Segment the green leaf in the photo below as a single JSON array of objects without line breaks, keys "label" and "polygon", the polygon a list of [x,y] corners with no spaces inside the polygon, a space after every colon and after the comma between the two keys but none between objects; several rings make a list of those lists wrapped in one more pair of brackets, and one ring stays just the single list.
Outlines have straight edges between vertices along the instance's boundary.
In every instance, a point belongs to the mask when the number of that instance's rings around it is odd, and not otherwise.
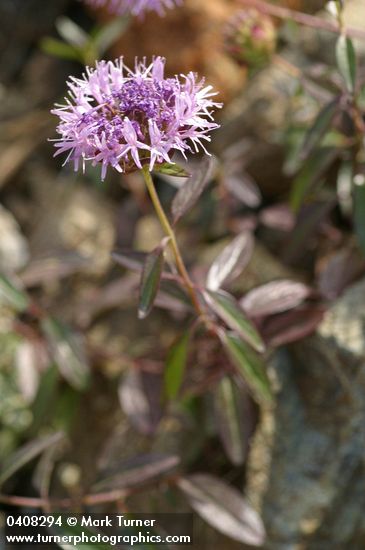
[{"label": "green leaf", "polygon": [[176,194],[172,203],[172,212],[174,223],[175,223],[194,205],[212,178],[216,168],[216,162],[214,157],[205,157],[200,163],[198,168],[188,180],[183,185]]},{"label": "green leaf", "polygon": [[37,456],[52,446],[57,444],[64,439],[64,432],[57,432],[50,435],[32,441],[23,446],[7,459],[7,460],[2,466],[0,477],[0,486],[16,472]]},{"label": "green leaf", "polygon": [[164,246],[160,245],[146,256],[141,276],[140,292],[139,296],[138,317],[143,320],[151,311],[159,288],[164,262]]},{"label": "green leaf", "polygon": [[121,37],[129,25],[130,19],[128,16],[124,16],[111,19],[111,21],[106,24],[97,31],[92,39],[94,47],[100,56],[106,52],[110,48],[113,43]]},{"label": "green leaf", "polygon": [[53,355],[54,360],[57,365],[62,376],[77,390],[82,390],[86,388],[89,381],[90,369],[81,335],[73,332],[66,325],[51,317],[44,318],[41,325]]},{"label": "green leaf", "polygon": [[294,181],[290,199],[291,205],[294,211],[298,211],[306,195],[321,178],[326,170],[332,163],[338,154],[338,150],[336,148],[328,147],[322,147],[314,152],[310,158],[307,161],[297,176]]},{"label": "green leaf", "polygon": [[82,28],[69,18],[65,16],[60,16],[56,21],[56,27],[61,37],[74,47],[78,48],[82,48],[86,46],[90,40],[89,36]]},{"label": "green leaf", "polygon": [[234,297],[227,293],[222,291],[206,291],[204,294],[208,304],[211,308],[228,326],[230,328],[236,332],[249,344],[255,349],[260,352],[265,351],[265,345],[253,324],[251,322],[246,316],[244,312]]},{"label": "green leaf", "polygon": [[231,462],[235,465],[243,465],[246,455],[246,443],[245,436],[247,432],[243,424],[244,414],[242,408],[242,395],[239,395],[237,387],[230,377],[226,376],[217,384],[214,390],[214,406],[218,427],[218,431],[226,453]]},{"label": "green leaf", "polygon": [[354,177],[354,218],[355,230],[358,241],[364,253],[365,253],[365,177],[363,174],[359,174]]},{"label": "green leaf", "polygon": [[335,99],[326,104],[320,111],[311,127],[308,131],[305,137],[301,150],[300,155],[302,159],[307,158],[320,143],[324,135],[329,128],[333,120],[338,108],[338,98]]},{"label": "green leaf", "polygon": [[169,399],[175,399],[180,389],[183,379],[186,366],[188,351],[188,345],[190,337],[190,331],[186,331],[171,348],[168,355],[164,375],[165,393]]},{"label": "green leaf", "polygon": [[30,301],[26,293],[19,287],[15,286],[14,282],[4,275],[0,273],[0,303],[12,308],[18,312],[22,312],[26,310],[30,305]]},{"label": "green leaf", "polygon": [[178,487],[186,496],[191,506],[205,521],[216,529],[230,538],[249,545],[262,547],[265,540],[265,531],[263,523],[257,513],[250,505],[239,491],[217,477],[207,474],[202,474],[198,473],[181,478],[178,482]]},{"label": "green leaf", "polygon": [[248,346],[237,334],[230,332],[223,332],[221,335],[222,342],[231,360],[251,390],[258,401],[271,401],[272,395],[270,385],[266,372],[265,366],[261,357]]},{"label": "green leaf", "polygon": [[337,65],[340,72],[345,82],[347,89],[350,93],[354,93],[356,85],[356,55],[354,47],[352,40],[348,37],[342,34],[337,40],[336,51]]},{"label": "green leaf", "polygon": [[41,49],[46,53],[53,56],[63,59],[71,60],[76,61],[80,61],[82,57],[81,53],[73,46],[56,39],[50,37],[46,37],[41,40],[40,45]]},{"label": "green leaf", "polygon": [[160,173],[171,176],[188,178],[191,175],[187,172],[186,172],[184,168],[175,163],[170,163],[166,162],[159,164],[155,164],[153,170],[155,172]]}]

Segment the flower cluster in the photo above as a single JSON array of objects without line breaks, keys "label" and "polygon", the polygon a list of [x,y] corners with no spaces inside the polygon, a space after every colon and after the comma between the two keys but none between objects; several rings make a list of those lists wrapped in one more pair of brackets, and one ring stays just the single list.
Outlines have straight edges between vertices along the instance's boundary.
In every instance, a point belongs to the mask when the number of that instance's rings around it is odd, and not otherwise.
[{"label": "flower cluster", "polygon": [[255,10],[238,11],[231,19],[227,25],[225,36],[225,43],[227,51],[237,62],[250,68],[257,68],[268,62],[276,47],[276,30],[272,20],[270,17]]},{"label": "flower cluster", "polygon": [[126,15],[130,14],[135,16],[139,16],[149,11],[155,11],[160,15],[164,15],[166,9],[174,7],[182,3],[182,0],[83,0],[91,6],[97,7],[106,6],[110,12],[119,15]]},{"label": "flower cluster", "polygon": [[140,62],[136,60],[134,72],[125,66],[122,58],[113,62],[99,61],[94,69],[88,67],[82,79],[71,77],[68,83],[69,95],[65,105],[56,105],[52,113],[60,117],[60,123],[57,128],[60,137],[56,139],[57,155],[65,152],[69,153],[65,162],[72,160],[76,171],[81,163],[84,169],[85,161],[90,161],[94,165],[101,163],[103,180],[109,166],[125,173],[140,169],[147,164],[152,172],[155,163],[172,162],[171,154],[178,149],[185,157],[186,151],[197,152],[200,145],[205,151],[203,141],[210,141],[209,132],[219,126],[212,119],[212,109],[222,106],[211,99],[214,94],[211,86],[204,86],[204,81],[197,81],[194,73],[171,78],[164,78],[165,59],[157,57],[147,66],[145,60]]}]

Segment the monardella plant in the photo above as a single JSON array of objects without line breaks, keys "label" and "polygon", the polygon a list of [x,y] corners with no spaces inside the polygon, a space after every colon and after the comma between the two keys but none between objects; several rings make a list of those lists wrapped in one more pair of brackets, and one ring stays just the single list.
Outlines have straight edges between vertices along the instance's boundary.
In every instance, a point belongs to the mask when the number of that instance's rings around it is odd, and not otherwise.
[{"label": "monardella plant", "polygon": [[[201,148],[208,155],[203,143],[210,140],[210,132],[219,126],[213,119],[213,110],[222,106],[213,100],[216,93],[193,73],[169,78],[164,77],[165,59],[157,57],[150,64],[137,60],[133,70],[126,69],[122,58],[115,62],[99,61],[94,69],[88,68],[83,78],[69,78],[69,97],[65,105],[57,106],[52,112],[61,119],[58,128],[59,137],[56,141],[57,154],[65,153],[76,169],[90,161],[93,165],[102,164],[102,179],[109,167],[123,173],[139,171],[144,179],[146,187],[160,223],[166,236],[145,258],[141,267],[138,314],[141,319],[149,314],[157,298],[160,282],[167,279],[183,288],[189,297],[197,318],[188,327],[189,337],[201,323],[209,335],[219,339],[233,362],[240,371],[258,399],[270,399],[270,387],[262,361],[257,352],[264,351],[265,345],[256,329],[233,296],[220,290],[221,285],[242,265],[242,260],[249,257],[252,240],[248,235],[241,235],[221,253],[210,269],[204,287],[195,283],[187,270],[176,238],[175,227],[180,218],[193,206],[211,178],[214,166],[212,159],[204,158],[193,175],[187,178],[175,195],[172,203],[171,216],[167,215],[161,203],[151,175],[152,171],[188,176],[185,172],[173,162],[173,152],[179,152],[184,156]],[[165,252],[169,245],[174,258],[175,268],[165,266]],[[124,265],[122,255],[116,254],[115,259]]]},{"label": "monardella plant", "polygon": [[200,147],[206,152],[203,141],[210,141],[209,132],[219,127],[213,120],[212,111],[222,105],[213,101],[212,97],[216,95],[211,86],[204,86],[204,80],[199,81],[193,72],[180,77],[166,78],[164,74],[165,60],[158,56],[149,64],[136,60],[134,70],[127,69],[122,58],[114,62],[99,61],[94,69],[88,67],[83,79],[71,77],[68,83],[69,95],[65,105],[59,105],[51,112],[61,119],[57,129],[60,135],[55,144],[57,150],[56,154],[67,153],[66,161],[74,162],[75,171],[89,161],[93,165],[102,164],[101,177],[105,177],[108,166],[120,172],[125,173],[141,170],[157,213],[174,253],[177,266],[197,310],[202,311],[192,283],[183,263],[177,244],[174,232],[160,204],[150,172],[158,165],[172,162],[173,152],[180,151],[185,157],[187,152],[197,152]]},{"label": "monardella plant", "polygon": [[212,110],[220,105],[212,100],[214,93],[211,86],[204,86],[204,80],[198,81],[194,72],[185,76],[170,78],[164,78],[165,59],[157,56],[148,66],[144,60],[140,62],[136,61],[134,71],[128,69],[124,64],[122,58],[114,62],[99,61],[94,69],[88,67],[82,79],[71,77],[68,83],[69,95],[65,105],[57,105],[52,112],[61,119],[57,130],[60,136],[56,141],[57,154],[68,153],[67,159],[74,163],[75,171],[89,160],[93,165],[102,164],[102,180],[109,166],[120,172],[132,172],[146,166],[152,171],[156,163],[171,162],[173,153],[178,150],[184,155],[188,152],[198,151],[200,145],[204,150],[203,141],[210,141],[209,132],[218,126],[212,119]]},{"label": "monardella plant", "polygon": [[95,7],[99,7],[104,6],[108,8],[110,12],[119,15],[131,15],[138,16],[142,15],[146,12],[155,12],[162,16],[165,14],[166,9],[170,9],[182,3],[182,0],[83,0],[88,4]]}]

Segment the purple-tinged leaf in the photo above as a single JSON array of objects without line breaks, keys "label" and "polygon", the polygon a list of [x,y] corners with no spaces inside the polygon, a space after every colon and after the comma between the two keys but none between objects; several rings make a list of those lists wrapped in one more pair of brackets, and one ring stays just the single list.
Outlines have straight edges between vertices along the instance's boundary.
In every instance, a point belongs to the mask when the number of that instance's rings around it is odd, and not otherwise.
[{"label": "purple-tinged leaf", "polygon": [[161,415],[161,378],[159,375],[146,373],[135,369],[130,369],[123,377],[119,386],[119,398],[121,406],[124,412],[138,431],[144,434],[153,434],[157,428]]},{"label": "purple-tinged leaf", "polygon": [[24,399],[29,403],[33,401],[37,393],[41,373],[40,362],[43,367],[46,360],[47,362],[47,355],[46,351],[38,341],[22,340],[17,347],[14,358],[14,365],[16,373],[17,385]]},{"label": "purple-tinged leaf", "polygon": [[351,218],[353,206],[353,170],[354,168],[352,160],[347,160],[342,162],[341,166],[339,168],[337,178],[337,195],[339,206],[343,215],[347,218]]},{"label": "purple-tinged leaf", "polygon": [[223,182],[227,189],[230,192],[245,205],[251,208],[257,208],[261,203],[261,194],[258,186],[252,177],[246,172],[227,174],[224,177]]},{"label": "purple-tinged leaf", "polygon": [[312,334],[323,319],[324,312],[323,308],[309,307],[282,313],[268,319],[264,324],[262,330],[270,346],[277,347],[302,339]]},{"label": "purple-tinged leaf", "polygon": [[146,257],[141,275],[138,312],[139,319],[145,319],[152,309],[160,284],[162,272],[164,264],[164,245],[159,245],[150,253]]},{"label": "purple-tinged leaf", "polygon": [[328,300],[333,300],[340,296],[345,289],[353,282],[365,273],[365,260],[363,256],[358,253],[358,250],[350,249],[343,249],[329,258],[321,269],[318,279],[318,288],[320,293]]},{"label": "purple-tinged leaf", "polygon": [[180,461],[179,457],[175,455],[155,454],[149,454],[147,455],[137,456],[125,463],[120,465],[118,473],[107,477],[97,482],[93,487],[93,491],[105,491],[111,489],[119,489],[133,487],[168,474],[179,465]]},{"label": "purple-tinged leaf", "polygon": [[31,261],[24,269],[19,276],[23,284],[28,287],[36,286],[68,277],[79,272],[84,272],[90,264],[89,260],[74,252],[68,252],[57,255]]},{"label": "purple-tinged leaf", "polygon": [[235,333],[222,331],[220,337],[226,351],[237,371],[242,377],[258,401],[271,401],[272,397],[270,385],[267,375],[265,366],[261,357],[251,348]]},{"label": "purple-tinged leaf", "polygon": [[112,256],[113,260],[124,268],[129,269],[133,271],[140,272],[143,270],[143,266],[147,255],[147,253],[143,252],[128,250],[119,250],[112,252]]},{"label": "purple-tinged leaf", "polygon": [[30,442],[19,448],[15,453],[10,456],[2,466],[2,469],[0,475],[0,485],[1,485],[16,472],[29,462],[49,448],[57,444],[64,439],[65,436],[63,432],[56,432],[51,435],[45,436]]},{"label": "purple-tinged leaf", "polygon": [[90,374],[90,368],[86,352],[83,338],[81,334],[71,331],[70,328],[59,321],[51,317],[43,318],[41,325],[52,355],[55,362],[62,376],[75,388],[79,390],[85,389],[88,385]]},{"label": "purple-tinged leaf", "polygon": [[250,291],[240,300],[240,304],[249,316],[262,316],[274,314],[293,309],[302,303],[311,293],[311,289],[302,283],[288,280],[278,280],[265,284]]},{"label": "purple-tinged leaf", "polygon": [[287,204],[281,203],[283,204],[277,204],[263,209],[260,213],[259,219],[261,223],[267,227],[281,231],[286,232],[292,231],[295,225],[295,216],[290,208]]},{"label": "purple-tinged leaf", "polygon": [[230,486],[216,477],[206,474],[194,474],[181,479],[177,485],[187,498],[192,508],[208,523],[220,532],[237,541],[254,546],[260,546],[264,543],[265,537],[265,532],[263,524],[259,516],[246,501],[237,489]]},{"label": "purple-tinged leaf", "polygon": [[219,435],[226,453],[230,461],[235,465],[241,465],[245,462],[248,440],[248,431],[245,425],[245,419],[244,408],[246,395],[239,391],[233,380],[230,377],[226,376],[218,382],[213,391],[215,416]]},{"label": "purple-tinged leaf", "polygon": [[247,231],[237,236],[232,242],[227,245],[214,261],[209,270],[207,277],[206,285],[209,290],[217,290],[225,283],[231,282],[233,280],[244,270],[251,258],[254,246],[254,239],[251,232]]},{"label": "purple-tinged leaf", "polygon": [[184,314],[192,311],[192,306],[187,302],[186,297],[183,293],[179,294],[177,293],[179,292],[173,293],[169,287],[168,289],[165,285],[159,291],[156,297],[155,302],[155,306],[164,309],[174,312],[178,314]]},{"label": "purple-tinged leaf", "polygon": [[217,316],[227,324],[227,326],[240,335],[242,339],[259,352],[263,352],[265,349],[265,345],[261,337],[252,322],[247,318],[245,313],[232,295],[222,291],[216,292],[208,291],[203,293],[208,305]]},{"label": "purple-tinged leaf", "polygon": [[188,353],[188,346],[190,338],[190,330],[188,330],[178,339],[170,349],[168,355],[164,375],[165,393],[169,399],[175,399],[179,391],[182,384],[186,366]]},{"label": "purple-tinged leaf", "polygon": [[216,168],[216,161],[214,157],[204,157],[197,169],[192,175],[178,191],[176,194],[172,203],[172,210],[174,224],[194,205],[214,175]]},{"label": "purple-tinged leaf", "polygon": [[60,453],[60,448],[58,448],[63,446],[54,445],[45,450],[38,462],[32,476],[32,484],[36,490],[40,493],[41,498],[47,499],[49,496],[49,491],[51,486],[52,476],[54,469],[56,461]]},{"label": "purple-tinged leaf", "polygon": [[327,219],[330,212],[335,206],[335,201],[327,200],[326,201],[322,200],[303,206],[299,213],[296,225],[288,236],[288,240],[283,251],[283,255],[285,262],[295,264],[303,255],[303,251],[306,250],[309,241],[314,237],[325,220]]}]

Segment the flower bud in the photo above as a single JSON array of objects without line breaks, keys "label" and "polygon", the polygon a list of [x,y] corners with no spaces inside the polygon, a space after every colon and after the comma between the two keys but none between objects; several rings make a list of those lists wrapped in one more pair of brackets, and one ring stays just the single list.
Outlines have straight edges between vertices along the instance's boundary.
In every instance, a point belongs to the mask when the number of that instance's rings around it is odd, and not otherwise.
[{"label": "flower bud", "polygon": [[277,37],[275,27],[271,18],[269,16],[252,9],[237,12],[228,22],[225,34],[225,46],[228,53],[240,64],[246,66],[251,69],[260,67],[266,64],[270,59],[276,48]]}]

